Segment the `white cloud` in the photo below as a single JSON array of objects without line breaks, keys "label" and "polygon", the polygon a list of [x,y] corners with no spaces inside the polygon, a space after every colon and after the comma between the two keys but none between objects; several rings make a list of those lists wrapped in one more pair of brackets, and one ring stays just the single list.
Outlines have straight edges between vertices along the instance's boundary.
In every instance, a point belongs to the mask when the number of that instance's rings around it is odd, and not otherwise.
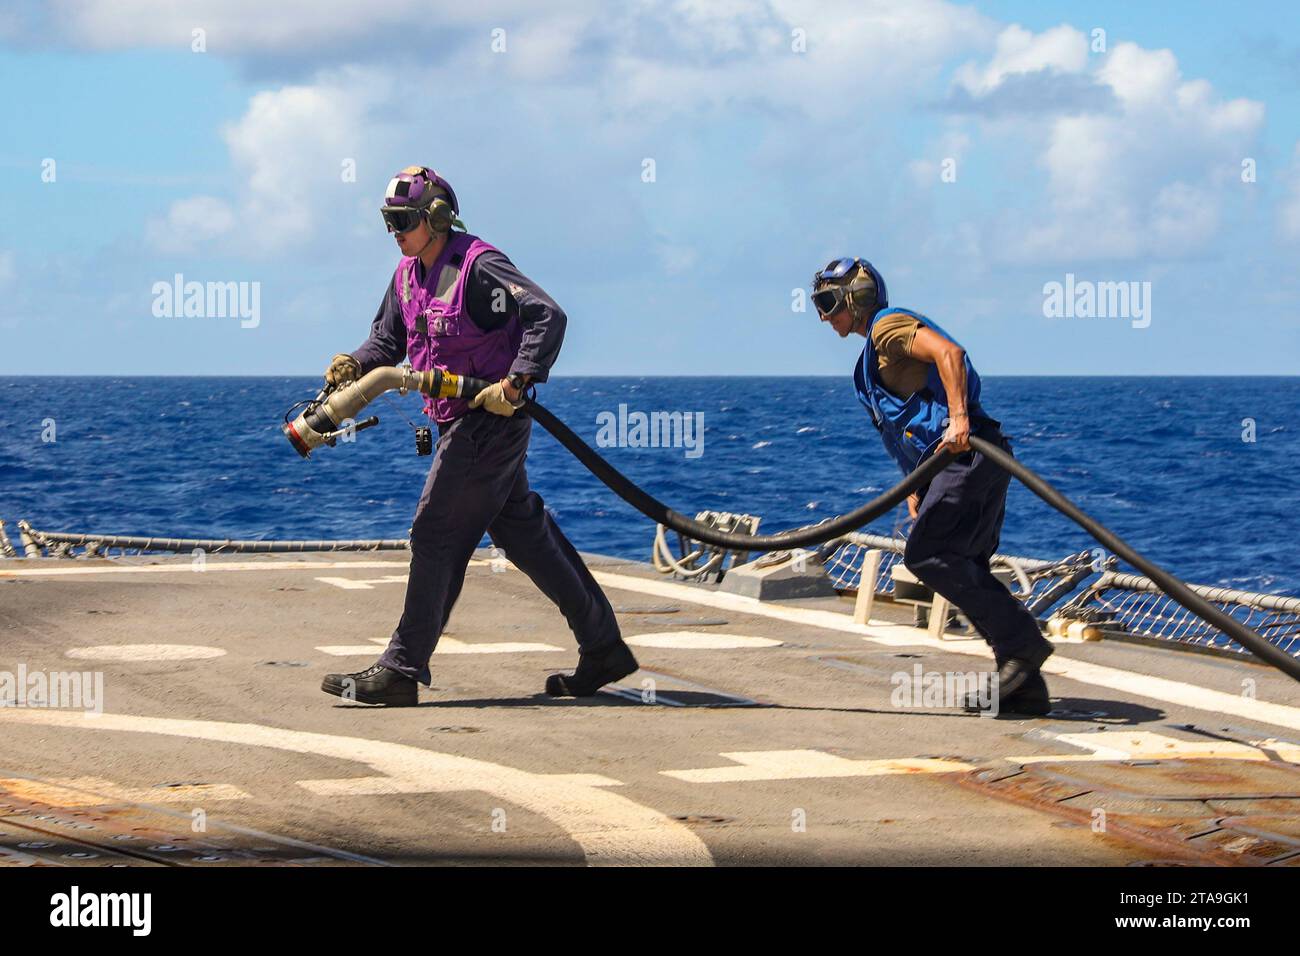
[{"label": "white cloud", "polygon": [[[190,49],[193,29],[205,30],[208,52],[238,56],[274,52],[298,52],[320,44],[333,44],[381,37],[398,43],[442,28],[484,24],[512,24],[538,7],[527,0],[508,0],[494,3],[490,12],[477,4],[431,4],[424,0],[384,0],[383,4],[362,0],[235,0],[200,0],[184,4],[163,0],[55,0],[52,21],[73,42],[95,49],[125,49],[151,46]],[[595,10],[594,0],[579,2],[560,0],[547,5],[547,12],[557,14],[569,10]],[[488,33],[484,31],[484,47],[488,45]]]},{"label": "white cloud", "polygon": [[[752,103],[823,121],[898,107],[919,101],[947,58],[991,43],[995,26],[976,11],[937,0],[917,0],[903,5],[882,0],[775,0],[771,3],[731,1],[726,8],[748,9],[748,16],[725,17],[704,2],[674,6],[677,17],[645,14],[634,31],[623,30],[610,58],[609,95],[626,108],[676,116],[686,110],[714,110]],[[803,53],[793,50],[794,31],[800,31],[807,47]],[[648,42],[650,37],[663,37],[664,43]],[[898,50],[907,50],[905,61],[899,59]]]},{"label": "white cloud", "polygon": [[[229,207],[235,219],[222,232],[197,233],[186,217],[217,210],[185,199],[149,227],[156,242],[177,242],[178,232],[223,243],[238,253],[288,249],[319,234],[329,202],[373,205],[371,193],[353,186],[340,190],[338,163],[347,156],[389,169],[399,149],[417,149],[400,160],[445,163],[453,155],[518,183],[537,176],[548,146],[565,154],[566,181],[547,185],[548,193],[583,202],[583,174],[625,167],[635,176],[640,158],[651,152],[668,122],[678,143],[682,124],[707,124],[723,110],[750,108],[765,119],[787,111],[795,122],[843,130],[846,118],[885,114],[927,97],[923,76],[937,77],[945,58],[993,41],[993,25],[968,9],[933,0],[898,6],[881,0],[820,4],[805,0],[728,0],[724,5],[686,0],[669,7],[639,4],[592,13],[582,4],[565,5],[566,14],[507,24],[506,53],[491,54],[487,36],[496,11],[477,16],[485,32],[483,45],[447,44],[441,57],[415,68],[384,63],[319,71],[309,79],[257,93],[224,133],[234,171]],[[571,216],[591,218],[589,238],[607,234],[616,218],[570,202]],[[345,31],[339,13],[346,4],[326,3],[310,29]],[[421,90],[437,105],[433,129],[413,122]],[[668,270],[686,269],[686,243],[675,242],[672,253],[658,252]],[[273,43],[285,12],[276,7],[259,43]],[[808,53],[791,50],[791,30],[808,30]],[[574,155],[573,129],[584,129],[584,147]],[[885,53],[907,48],[906,69]],[[350,25],[356,34],[374,27],[361,16]],[[509,110],[484,109],[499,98]],[[569,66],[582,59],[581,81]],[[519,79],[530,83],[521,97]],[[369,167],[358,177],[378,175]]]},{"label": "white cloud", "polygon": [[173,201],[164,217],[151,220],[146,224],[146,237],[152,246],[160,252],[191,251],[201,243],[226,235],[234,229],[236,221],[234,211],[227,201],[214,197],[200,195]]},{"label": "white cloud", "polygon": [[380,72],[346,69],[326,74],[311,84],[288,85],[253,95],[243,116],[222,131],[234,168],[234,198],[230,201],[202,195],[174,200],[164,218],[151,220],[146,227],[147,238],[158,248],[188,250],[203,242],[220,241],[229,250],[245,254],[284,249],[321,235],[325,224],[338,217],[338,206],[361,198],[358,183],[343,181],[344,161],[364,166],[362,158],[383,128],[382,106],[394,92],[389,79]]},{"label": "white cloud", "polygon": [[955,80],[973,94],[987,94],[1013,75],[1034,73],[1045,70],[1053,70],[1066,73],[1078,73],[1085,69],[1089,53],[1088,41],[1084,34],[1069,25],[1058,26],[1036,35],[1018,25],[1011,25],[998,34],[994,56],[983,68],[969,63],[956,71]]},{"label": "white cloud", "polygon": [[236,168],[246,179],[240,205],[240,218],[249,231],[248,238],[262,245],[279,246],[309,236],[318,226],[331,198],[344,184],[342,179],[343,161],[357,158],[373,128],[369,113],[393,91],[387,77],[352,69],[332,74],[311,85],[292,85],[254,95],[244,116],[223,132]]},{"label": "white cloud", "polygon": [[[1006,260],[1187,255],[1215,238],[1224,188],[1263,122],[1262,104],[1247,99],[1225,100],[1204,80],[1183,81],[1173,53],[1120,42],[1107,56],[1091,55],[1086,34],[1067,24],[1036,33],[1014,24],[1003,28],[969,8],[935,0],[898,4],[881,0],[680,0],[670,5],[639,3],[613,8],[572,1],[540,12],[529,4],[433,11],[406,0],[383,5],[295,0],[271,7],[240,0],[176,12],[160,0],[137,0],[123,17],[120,5],[90,0],[67,8],[73,32],[84,41],[106,46],[175,42],[197,23],[207,28],[209,47],[246,55],[335,43],[364,61],[376,56],[373,37],[397,31],[406,37],[437,28],[483,30],[483,44],[449,43],[415,70],[386,62],[319,71],[310,79],[258,93],[224,134],[237,178],[226,208],[208,196],[180,200],[149,228],[158,242],[225,240],[253,250],[285,249],[319,234],[329,202],[361,204],[363,189],[339,189],[339,161],[368,156],[387,167],[396,148],[427,141],[435,164],[477,135],[508,143],[525,134],[535,150],[555,130],[585,129],[587,166],[604,170],[654,154],[657,130],[725,115],[789,116],[792,136],[871,125],[883,116],[929,102],[946,62],[975,50],[987,50],[987,60],[959,67],[952,80],[968,107],[907,170],[915,187],[938,180],[937,160],[975,150],[992,159],[1027,150],[1038,156],[1046,181],[1023,186],[1044,198],[1026,211],[1006,210],[991,218],[987,247]],[[455,143],[410,132],[411,90],[437,91],[444,115],[456,117]],[[514,91],[511,115],[484,117],[481,105],[506,88]],[[488,35],[495,24],[507,29],[507,53],[491,54]],[[806,33],[807,52],[792,51],[792,30]],[[967,114],[989,134],[972,144]],[[840,144],[830,143],[823,162],[836,163]],[[481,162],[506,169],[508,157],[492,155]],[[675,252],[662,260],[670,268],[682,267]],[[524,97],[517,95],[520,78],[531,83]]]},{"label": "white cloud", "polygon": [[[300,75],[330,63],[392,67],[394,56],[418,59],[432,68],[454,63],[485,76],[499,74],[542,81],[572,79],[599,91],[613,109],[683,112],[749,102],[821,117],[843,114],[857,90],[881,101],[914,99],[948,57],[982,49],[992,42],[997,25],[968,7],[938,0],[689,0],[612,5],[594,0],[562,0],[545,4],[516,0],[485,5],[431,5],[424,0],[280,0],[209,0],[181,5],[168,0],[56,0],[50,21],[66,43],[98,50],[155,47],[188,50],[194,29],[204,29],[208,55],[256,61],[259,75]],[[492,30],[505,29],[506,52],[492,53]],[[792,50],[795,30],[806,38],[806,52]]]},{"label": "white cloud", "polygon": [[[1024,206],[1005,210],[988,220],[990,254],[1000,260],[1020,262],[1186,256],[1202,250],[1218,236],[1226,192],[1237,184],[1236,174],[1263,122],[1263,104],[1245,99],[1224,100],[1205,79],[1183,80],[1173,53],[1120,42],[1106,56],[1091,54],[1086,35],[1066,24],[1036,34],[1014,24],[1001,31],[988,61],[965,64],[954,73],[953,90],[945,104],[954,116],[975,118],[979,152],[994,156],[1036,155],[1046,181],[1023,183]],[[913,176],[930,176],[932,161],[917,160],[912,166]]]},{"label": "white cloud", "polygon": [[1110,87],[1130,112],[1164,108],[1178,97],[1180,76],[1175,55],[1169,50],[1148,50],[1131,43],[1121,43],[1108,55],[1097,72],[1098,78]]},{"label": "white cloud", "polygon": [[1045,113],[1025,109],[1018,121],[1005,112],[984,131],[1002,147],[1036,149],[1047,177],[1045,201],[1026,213],[1002,217],[993,246],[1005,260],[1022,261],[1173,257],[1196,254],[1216,238],[1226,191],[1236,187],[1241,158],[1248,155],[1264,120],[1263,104],[1247,99],[1223,100],[1205,80],[1183,80],[1173,53],[1120,42],[1108,55],[1088,61],[1086,38],[1073,28],[1061,27],[1036,36],[1012,26],[999,37],[997,53],[986,67],[965,66],[956,82],[988,98],[1025,69],[1077,70],[1110,93],[1104,108],[1079,109],[1077,103]]}]

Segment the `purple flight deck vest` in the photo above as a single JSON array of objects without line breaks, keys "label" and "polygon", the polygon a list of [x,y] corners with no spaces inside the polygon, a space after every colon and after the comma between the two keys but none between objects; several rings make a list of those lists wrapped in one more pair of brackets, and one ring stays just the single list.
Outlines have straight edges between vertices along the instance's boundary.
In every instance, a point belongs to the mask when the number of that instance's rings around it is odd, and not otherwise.
[{"label": "purple flight deck vest", "polygon": [[[422,284],[418,278],[416,257],[402,257],[395,272],[394,283],[407,333],[407,352],[412,368],[419,372],[437,368],[494,382],[506,377],[518,353],[522,339],[522,328],[517,317],[512,317],[503,327],[486,332],[471,320],[465,307],[466,281],[474,261],[482,252],[495,251],[493,246],[468,233],[452,232],[442,253],[426,273]],[[426,398],[425,408],[437,422],[450,422],[468,411],[468,398]]]}]

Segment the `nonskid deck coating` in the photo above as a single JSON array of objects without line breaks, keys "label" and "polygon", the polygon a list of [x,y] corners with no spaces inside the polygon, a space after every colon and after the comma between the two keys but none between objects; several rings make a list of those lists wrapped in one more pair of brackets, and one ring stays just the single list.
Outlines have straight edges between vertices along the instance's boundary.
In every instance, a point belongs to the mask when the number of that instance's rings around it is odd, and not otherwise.
[{"label": "nonskid deck coating", "polygon": [[[324,554],[246,557],[0,560],[0,672],[99,671],[106,687],[103,716],[38,707],[0,708],[6,744],[0,766],[0,862],[15,865],[375,865],[416,863],[1133,864],[1194,859],[1289,866],[1300,802],[1274,779],[1266,796],[1252,790],[1255,773],[1292,780],[1300,731],[1300,694],[1291,680],[1255,664],[1114,643],[1061,645],[1047,667],[1058,711],[1043,719],[989,719],[942,707],[899,708],[891,697],[900,672],[968,672],[989,665],[983,644],[963,640],[935,642],[886,605],[868,628],[851,624],[849,602],[827,599],[772,606],[669,580],[636,563],[588,556],[644,668],[593,700],[556,702],[540,693],[547,673],[573,665],[577,649],[562,617],[520,572],[495,562],[475,561],[418,708],[388,709],[343,703],[318,691],[323,672],[364,668],[376,658],[400,611],[407,563],[402,556]],[[1250,826],[1219,839],[1127,818],[1121,785],[1154,761],[1167,760],[1162,787],[1186,766],[1189,799],[1201,798],[1210,760],[1223,761],[1242,792],[1195,804],[1196,819],[1245,806]],[[1051,758],[1086,761],[1092,798],[1030,799],[1004,782],[1060,768]],[[1206,739],[1224,741],[1227,752],[1204,752]],[[1096,806],[1110,807],[1106,826],[1097,827]]]}]

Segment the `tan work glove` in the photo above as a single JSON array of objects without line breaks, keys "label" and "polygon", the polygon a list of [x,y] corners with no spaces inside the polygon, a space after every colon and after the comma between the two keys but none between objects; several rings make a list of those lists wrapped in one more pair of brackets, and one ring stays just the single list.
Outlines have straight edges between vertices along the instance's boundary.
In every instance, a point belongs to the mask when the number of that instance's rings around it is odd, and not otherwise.
[{"label": "tan work glove", "polygon": [[324,379],[329,385],[337,387],[355,380],[360,374],[360,366],[358,362],[352,355],[345,353],[336,354],[324,373]]},{"label": "tan work glove", "polygon": [[513,402],[506,396],[506,381],[502,380],[478,392],[469,404],[471,408],[485,407],[488,412],[508,417],[513,416],[516,410],[525,404],[522,398],[517,402]]}]

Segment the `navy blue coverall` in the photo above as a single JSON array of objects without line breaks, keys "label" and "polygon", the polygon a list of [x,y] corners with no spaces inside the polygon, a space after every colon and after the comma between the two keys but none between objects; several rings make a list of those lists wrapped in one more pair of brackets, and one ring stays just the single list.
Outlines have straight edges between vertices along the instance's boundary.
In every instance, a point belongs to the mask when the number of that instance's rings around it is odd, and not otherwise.
[{"label": "navy blue coverall", "polygon": [[[544,507],[542,498],[529,488],[525,460],[533,420],[522,410],[507,418],[479,408],[448,423],[438,423],[439,439],[411,529],[411,560],[403,614],[379,663],[427,685],[432,680],[428,663],[460,593],[468,563],[484,534],[562,611],[583,653],[599,651],[622,639],[613,609],[583,561]],[[567,316],[543,290],[519,272],[506,256],[493,250],[476,258],[467,277],[466,306],[470,319],[486,331],[504,324],[517,315],[525,331],[512,371],[530,375],[533,381],[544,382],[562,344]],[[363,373],[377,366],[398,364],[406,356],[406,328],[391,280],[367,341],[353,353]],[[494,310],[491,304],[505,300],[506,310]]]},{"label": "navy blue coverall", "polygon": [[[1031,612],[991,573],[989,561],[999,545],[1010,475],[978,451],[960,455],[921,490],[922,500],[904,550],[903,563],[920,581],[961,610],[984,639],[990,644],[999,663],[1041,645],[1045,641]],[[1011,453],[1011,445],[994,420],[972,418],[972,433]]]}]

